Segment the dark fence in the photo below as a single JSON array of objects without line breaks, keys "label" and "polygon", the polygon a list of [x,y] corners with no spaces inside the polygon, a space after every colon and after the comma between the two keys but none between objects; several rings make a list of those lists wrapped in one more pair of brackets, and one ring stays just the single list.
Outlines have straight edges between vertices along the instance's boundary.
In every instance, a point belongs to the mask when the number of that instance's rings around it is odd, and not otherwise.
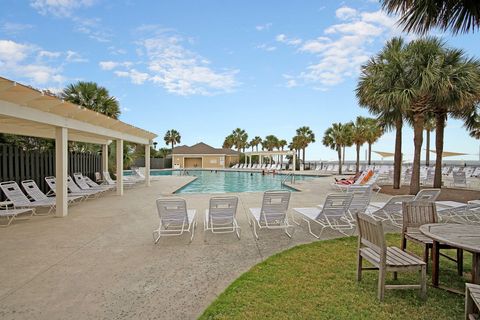
[{"label": "dark fence", "polygon": [[[171,168],[172,166],[172,159],[170,158],[151,158],[150,161],[150,168],[153,169],[162,169]],[[139,167],[144,167],[145,165],[145,158],[139,158],[135,160],[134,165],[134,166]]]},{"label": "dark fence", "polygon": [[[47,176],[55,176],[55,151],[51,150],[43,152],[37,151],[25,151],[18,147],[10,145],[0,144],[0,182],[9,181],[15,181],[20,184],[21,181],[30,179],[35,181],[43,192],[48,192],[49,190],[44,178]],[[95,172],[101,172],[101,155],[92,153],[69,152],[68,159],[68,171],[71,176],[76,172],[81,172],[93,179]],[[4,195],[0,193],[0,201],[4,200]]]}]

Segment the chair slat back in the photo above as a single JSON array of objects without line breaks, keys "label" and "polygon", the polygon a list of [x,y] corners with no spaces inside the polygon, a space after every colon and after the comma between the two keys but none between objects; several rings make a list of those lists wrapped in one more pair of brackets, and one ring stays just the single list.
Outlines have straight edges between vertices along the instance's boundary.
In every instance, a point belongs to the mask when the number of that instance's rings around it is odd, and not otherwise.
[{"label": "chair slat back", "polygon": [[229,197],[212,197],[209,202],[209,210],[208,212],[209,216],[209,220],[213,224],[229,224],[233,223],[237,210],[238,202],[238,197],[234,196]]},{"label": "chair slat back", "polygon": [[433,201],[410,201],[408,202],[403,202],[402,210],[403,216],[403,223],[402,232],[407,232],[409,228],[417,228],[424,224],[433,223],[438,223],[438,217],[435,204]]},{"label": "chair slat back", "polygon": [[7,198],[12,202],[14,206],[22,206],[27,205],[32,202],[27,198],[27,197],[22,191],[16,181],[8,181],[6,182],[1,182],[0,185],[1,190],[2,190]]},{"label": "chair slat back", "polygon": [[420,200],[427,201],[436,201],[436,200],[440,194],[441,190],[439,189],[421,189],[417,194],[414,199],[414,201]]},{"label": "chair slat back", "polygon": [[74,173],[74,178],[77,185],[82,189],[86,190],[90,189],[90,187],[86,182],[84,178],[82,173]]},{"label": "chair slat back", "polygon": [[351,213],[358,212],[364,213],[366,210],[370,202],[372,194],[372,185],[357,186],[353,185],[347,189],[347,193],[349,193],[353,195],[351,202],[348,209]]},{"label": "chair slat back", "polygon": [[57,192],[56,191],[56,177],[52,176],[48,176],[50,177],[45,177],[45,180],[47,184],[53,193]]},{"label": "chair slat back", "polygon": [[82,192],[82,189],[79,188],[70,176],[67,176],[67,185],[68,189],[72,192]]},{"label": "chair slat back", "polygon": [[466,173],[463,171],[456,171],[458,172],[453,172],[452,177],[453,175],[453,183],[456,185],[466,185],[467,183],[466,177]]},{"label": "chair slat back", "polygon": [[284,220],[286,216],[290,200],[291,192],[287,191],[265,191],[263,195],[262,205],[260,217],[260,222],[275,223]]},{"label": "chair slat back", "polygon": [[157,199],[156,204],[159,217],[163,225],[167,225],[172,224],[176,225],[181,224],[189,224],[188,218],[186,202],[183,198],[172,198],[170,199]]},{"label": "chair slat back", "polygon": [[327,195],[322,210],[317,218],[321,218],[321,216],[340,217],[344,216],[347,212],[353,198],[353,193],[332,193]]},{"label": "chair slat back", "polygon": [[368,247],[372,249],[379,254],[385,256],[387,247],[385,238],[384,234],[382,221],[374,219],[374,218],[362,213],[357,213],[356,216],[359,238],[359,244]]},{"label": "chair slat back", "polygon": [[398,196],[394,196],[388,200],[386,204],[379,210],[382,210],[388,213],[394,213],[401,212],[402,208],[402,203],[406,201],[411,201],[414,199],[414,195],[400,195]]},{"label": "chair slat back", "polygon": [[97,187],[101,186],[100,185],[92,180],[87,176],[83,176],[83,178],[85,182],[89,187],[93,187],[93,188]]},{"label": "chair slat back", "polygon": [[115,182],[111,177],[108,171],[104,171],[103,174],[103,176],[106,182],[110,185],[114,185],[115,183]]},{"label": "chair slat back", "polygon": [[48,199],[48,197],[40,190],[38,186],[34,180],[26,180],[21,182],[23,188],[26,192],[32,199],[36,201],[40,201]]}]

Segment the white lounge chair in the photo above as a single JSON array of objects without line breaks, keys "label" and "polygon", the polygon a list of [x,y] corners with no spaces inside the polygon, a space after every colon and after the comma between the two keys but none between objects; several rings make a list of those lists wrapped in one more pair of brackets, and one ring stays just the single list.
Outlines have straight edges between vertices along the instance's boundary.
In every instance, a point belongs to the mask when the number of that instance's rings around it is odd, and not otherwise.
[{"label": "white lounge chair", "polygon": [[87,185],[95,189],[96,188],[100,189],[101,188],[109,189],[110,190],[115,189],[115,186],[113,185],[103,184],[99,184],[96,182],[92,180],[87,176],[83,176],[83,180],[87,183]]},{"label": "white lounge chair", "polygon": [[160,221],[158,229],[153,231],[154,242],[157,244],[161,236],[170,236],[181,235],[185,232],[191,232],[190,242],[193,240],[196,223],[196,210],[192,209],[187,210],[186,201],[181,198],[170,198],[168,199],[157,199],[156,202],[158,214]]},{"label": "white lounge chair", "polygon": [[[329,228],[337,231],[347,236],[346,230],[354,230],[355,226],[349,217],[348,210],[353,198],[353,193],[335,193],[333,194],[328,194],[326,198],[323,206],[320,205],[316,207],[298,208],[294,208],[293,210],[301,215],[302,219],[307,222],[309,231],[315,238],[320,238],[325,228]],[[311,223],[316,223],[322,228],[318,235],[313,232],[311,227]],[[294,219],[294,223],[298,223]]]},{"label": "white lounge chair", "polygon": [[289,223],[287,214],[291,193],[288,191],[265,191],[263,195],[262,204],[261,208],[249,208],[250,213],[248,221],[251,226],[253,224],[254,235],[257,239],[259,238],[257,233],[256,228],[263,229],[283,229],[289,238],[292,235],[288,232],[288,228],[292,226]]},{"label": "white lounge chair", "polygon": [[15,181],[9,181],[5,182],[1,182],[0,187],[4,193],[8,200],[12,202],[15,209],[30,208],[34,208],[41,207],[48,208],[48,214],[50,214],[55,207],[55,199],[51,199],[38,201],[30,201],[27,197],[22,191],[19,186]]},{"label": "white lounge chair", "polygon": [[415,201],[419,200],[430,201],[436,201],[436,200],[439,196],[441,192],[441,190],[439,189],[421,189],[414,198],[413,200]]},{"label": "white lounge chair", "polygon": [[347,193],[353,194],[352,200],[348,208],[349,218],[353,224],[355,220],[355,213],[365,213],[369,205],[371,199],[372,193],[372,186],[367,185],[365,186],[356,186],[352,185],[347,189]]},{"label": "white lounge chair", "polygon": [[[38,186],[34,180],[25,180],[21,182],[23,188],[26,192],[30,199],[34,200],[35,201],[53,201],[51,200],[56,198],[54,197],[49,197],[44,193],[40,190]],[[76,201],[80,201],[85,197],[79,196],[70,196],[69,194],[68,199],[68,203],[72,203]]]},{"label": "white lounge chair", "polygon": [[451,184],[451,186],[456,187],[463,187],[467,188],[470,187],[470,183],[468,183],[466,175],[466,173],[462,171],[452,172],[453,181]]},{"label": "white lounge chair", "polygon": [[[8,207],[13,203],[9,202],[0,202],[0,217],[4,217],[8,220],[5,224],[0,224],[0,227],[8,227],[13,221],[17,220],[21,220],[28,219],[35,214],[35,208],[29,208],[17,209]],[[30,213],[30,214],[27,218],[17,219],[17,215],[18,216],[24,213]]]},{"label": "white lounge chair", "polygon": [[98,190],[84,190],[79,187],[73,180],[70,176],[67,176],[67,187],[69,191],[77,195],[82,193],[87,197],[92,197],[96,198],[104,191]]},{"label": "white lounge chair", "polygon": [[[52,176],[48,176],[50,177],[45,177],[45,180],[50,189],[50,190],[47,194],[48,196],[57,194],[56,193],[56,177]],[[91,195],[90,193],[83,190],[81,190],[78,192],[73,192],[69,189],[68,188],[69,194],[68,192],[69,197],[74,197],[78,196],[79,197],[83,197],[84,200],[89,199]]]},{"label": "white lounge chair", "polygon": [[[108,171],[104,171],[103,174],[104,179],[107,185],[114,186],[116,186],[116,181],[112,179]],[[123,183],[124,187],[132,187],[137,184],[136,183],[135,181],[127,181],[123,180]]]},{"label": "white lounge chair", "polygon": [[92,187],[86,182],[85,178],[82,173],[74,173],[74,179],[76,183],[80,188],[80,189],[90,191],[95,191],[100,192],[98,193],[105,192],[110,190],[112,189],[108,186],[103,186],[97,185],[97,187]]},{"label": "white lounge chair", "polygon": [[386,202],[371,202],[368,209],[368,213],[375,218],[381,220],[389,220],[395,226],[401,228],[403,220],[402,211],[402,203],[405,202],[414,200],[415,197],[412,195],[398,195],[391,198]]},{"label": "white lounge chair", "polygon": [[236,215],[238,203],[238,197],[232,196],[228,197],[214,197],[210,198],[209,205],[209,209],[206,209],[205,214],[204,227],[204,231],[210,230],[213,233],[228,233],[235,232],[238,238],[240,239],[239,226],[236,219]]}]

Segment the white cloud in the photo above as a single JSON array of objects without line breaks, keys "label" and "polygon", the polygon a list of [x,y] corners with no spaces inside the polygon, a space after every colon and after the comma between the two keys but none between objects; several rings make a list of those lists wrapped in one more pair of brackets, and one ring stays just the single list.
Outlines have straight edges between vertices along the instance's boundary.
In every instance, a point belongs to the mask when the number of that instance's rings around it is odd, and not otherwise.
[{"label": "white cloud", "polygon": [[103,27],[101,23],[101,19],[97,18],[92,18],[88,19],[76,17],[72,17],[72,20],[75,24],[74,30],[78,32],[84,34],[90,38],[99,42],[103,43],[110,42],[113,35]]},{"label": "white cloud", "polygon": [[258,25],[255,27],[257,31],[261,31],[268,30],[271,28],[272,24],[273,23],[265,23],[267,24],[259,25]]},{"label": "white cloud", "polygon": [[77,52],[71,50],[67,50],[66,53],[66,61],[69,62],[78,62],[76,63],[83,62],[88,62],[88,60],[84,58]]},{"label": "white cloud", "polygon": [[71,16],[72,12],[83,7],[87,7],[93,4],[94,0],[31,0],[30,5],[35,9],[42,15],[52,14],[56,16],[63,17],[67,17]]},{"label": "white cloud", "polygon": [[302,40],[298,38],[289,38],[284,34],[280,34],[276,36],[275,40],[278,42],[279,42],[290,45],[296,46],[302,43]]},{"label": "white cloud", "polygon": [[358,12],[357,10],[349,7],[344,6],[337,9],[335,13],[337,18],[341,20],[348,20],[353,18],[357,16]]},{"label": "white cloud", "polygon": [[273,46],[266,44],[260,44],[262,45],[257,45],[256,48],[259,49],[270,52],[273,51],[275,51],[277,48],[274,46]]},{"label": "white cloud", "polygon": [[[185,44],[192,44],[192,42],[185,40],[176,34],[169,31],[162,30],[160,31],[154,31],[152,35],[147,36],[136,42],[139,46],[136,51],[138,55],[143,61],[136,63],[136,65],[146,64],[146,70],[139,70],[131,68],[131,65],[127,65],[110,61],[105,61],[100,63],[100,67],[106,70],[115,70],[114,74],[119,77],[129,78],[134,84],[142,84],[148,81],[162,87],[169,92],[180,95],[210,95],[219,93],[232,91],[238,84],[235,78],[238,70],[226,70],[218,71],[213,69],[209,60],[186,48]],[[141,33],[152,32],[152,28],[144,26],[137,30]]]},{"label": "white cloud", "polygon": [[45,50],[37,46],[29,44],[19,43],[9,40],[0,40],[0,74],[14,78],[25,79],[35,85],[39,85],[43,86],[55,84],[56,85],[62,84],[66,79],[62,74],[62,64],[67,61],[68,51],[64,53]]},{"label": "white cloud", "polygon": [[33,28],[33,25],[29,24],[14,23],[10,22],[5,22],[0,28],[4,33],[11,35],[15,35],[30,29]]},{"label": "white cloud", "polygon": [[363,12],[344,6],[336,10],[336,17],[342,22],[330,26],[324,29],[323,35],[303,41],[296,41],[284,34],[280,34],[276,37],[277,41],[297,48],[298,52],[316,55],[314,56],[319,60],[309,65],[295,77],[285,78],[287,82],[286,86],[290,87],[305,84],[311,84],[315,89],[322,90],[340,83],[345,79],[356,76],[361,65],[368,60],[370,55],[369,48],[371,44],[380,43],[388,37],[399,32],[395,25],[395,19],[381,11],[369,12]]}]

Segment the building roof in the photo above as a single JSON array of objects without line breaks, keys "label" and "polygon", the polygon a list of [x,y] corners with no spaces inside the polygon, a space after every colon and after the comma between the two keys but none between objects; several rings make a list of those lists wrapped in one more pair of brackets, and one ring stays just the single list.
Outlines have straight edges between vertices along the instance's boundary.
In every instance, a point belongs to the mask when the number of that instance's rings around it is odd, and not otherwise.
[{"label": "building roof", "polygon": [[239,152],[231,149],[223,148],[215,148],[202,142],[201,142],[192,146],[188,146],[184,145],[175,147],[173,150],[173,154],[180,155],[218,155],[238,155]]},{"label": "building roof", "polygon": [[8,79],[0,77],[0,124],[0,132],[49,138],[54,138],[55,127],[64,127],[69,129],[69,140],[76,141],[98,143],[105,143],[105,141],[119,138],[137,143],[147,144],[158,135],[72,103],[67,102],[58,98]]}]

